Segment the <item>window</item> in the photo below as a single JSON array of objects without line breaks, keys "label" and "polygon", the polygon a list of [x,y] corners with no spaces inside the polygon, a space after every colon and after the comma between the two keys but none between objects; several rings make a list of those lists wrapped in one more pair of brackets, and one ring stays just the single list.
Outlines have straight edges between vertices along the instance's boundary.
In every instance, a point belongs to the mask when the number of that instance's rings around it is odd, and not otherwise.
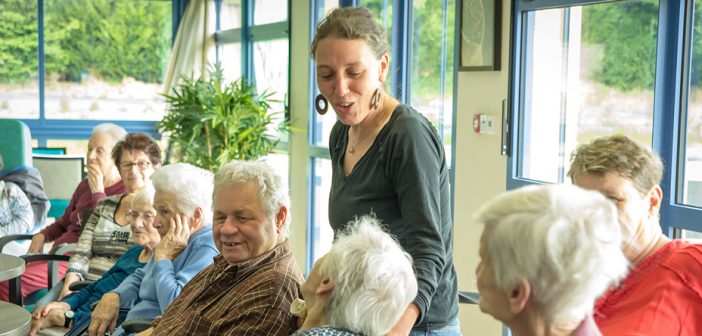
[{"label": "window", "polygon": [[511,140],[514,145],[508,165],[508,189],[531,183],[553,183],[568,182],[566,176],[570,154],[577,144],[599,136],[620,133],[652,146],[666,164],[662,184],[664,199],[661,211],[661,224],[666,234],[679,237],[700,237],[702,212],[702,175],[698,174],[702,160],[702,108],[699,91],[702,48],[699,40],[700,20],[699,5],[692,1],[625,0],[621,1],[551,1],[547,3],[518,0],[515,5],[510,107],[513,122]]},{"label": "window", "polygon": [[0,4],[1,25],[8,25],[0,34],[0,117],[23,119],[30,127],[32,133],[42,146],[50,139],[83,139],[88,137],[93,126],[106,120],[116,122],[132,130],[145,131],[156,138],[155,122],[165,113],[165,105],[161,96],[162,82],[170,55],[172,36],[172,5],[169,1],[57,0],[5,1]]}]

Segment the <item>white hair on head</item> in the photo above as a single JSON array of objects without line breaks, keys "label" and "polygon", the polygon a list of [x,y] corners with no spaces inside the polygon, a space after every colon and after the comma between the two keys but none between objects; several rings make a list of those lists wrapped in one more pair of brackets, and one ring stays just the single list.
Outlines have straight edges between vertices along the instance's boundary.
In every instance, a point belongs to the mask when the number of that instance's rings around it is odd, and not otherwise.
[{"label": "white hair on head", "polygon": [[130,205],[132,209],[138,204],[142,204],[153,205],[155,190],[151,183],[147,183],[146,187],[138,192],[132,197]]},{"label": "white hair on head", "polygon": [[580,321],[591,312],[596,299],[625,276],[629,265],[622,251],[622,234],[616,207],[599,192],[589,191],[570,185],[551,185],[547,186],[529,186],[503,193],[483,206],[476,216],[477,221],[484,224],[483,240],[490,262],[494,269],[497,288],[505,292],[509,291],[521,280],[526,280],[531,286],[531,299],[547,323],[558,324]]},{"label": "white hair on head", "polygon": [[127,131],[122,127],[118,125],[111,123],[102,123],[95,126],[92,131],[92,135],[99,134],[105,134],[109,136],[113,139],[113,144],[118,142],[122,140],[127,135]]},{"label": "white hair on head", "polygon": [[384,335],[394,326],[416,296],[418,287],[410,255],[403,250],[397,241],[381,229],[380,224],[375,218],[365,216],[350,223],[346,230],[339,234],[331,249],[323,259],[319,269],[320,275],[334,279],[335,285],[325,311],[325,321],[335,327],[344,328],[365,335]]},{"label": "white hair on head", "polygon": [[175,196],[177,210],[181,211],[188,216],[192,216],[196,208],[201,208],[203,213],[203,221],[205,225],[212,225],[212,206],[213,174],[207,170],[185,163],[175,163],[158,168],[151,177],[154,187],[157,193],[165,192]]},{"label": "white hair on head", "polygon": [[275,218],[280,210],[281,206],[285,206],[288,211],[282,232],[284,237],[289,237],[290,203],[287,186],[282,177],[278,175],[271,166],[262,161],[251,161],[233,160],[222,166],[215,176],[215,184],[213,198],[220,188],[250,182],[255,183],[259,191],[259,199],[263,208],[269,216]]}]

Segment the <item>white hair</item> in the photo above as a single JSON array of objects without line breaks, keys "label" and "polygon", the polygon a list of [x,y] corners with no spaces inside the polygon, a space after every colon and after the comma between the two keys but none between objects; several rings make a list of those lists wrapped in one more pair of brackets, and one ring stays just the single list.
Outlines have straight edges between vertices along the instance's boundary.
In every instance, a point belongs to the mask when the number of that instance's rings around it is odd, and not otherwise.
[{"label": "white hair", "polygon": [[99,134],[104,134],[110,136],[113,140],[113,144],[118,142],[122,140],[127,135],[127,131],[122,127],[112,123],[102,123],[95,126],[92,131],[92,135]]},{"label": "white hair", "polygon": [[289,234],[290,203],[287,185],[284,183],[284,179],[275,172],[267,163],[260,161],[249,161],[233,160],[222,166],[215,176],[214,196],[220,188],[250,182],[254,182],[258,188],[259,192],[259,199],[264,210],[268,216],[274,219],[280,210],[281,206],[285,206],[288,210],[287,216],[282,232],[283,236],[287,238]]},{"label": "white hair", "polygon": [[325,311],[325,321],[334,327],[347,329],[360,334],[373,336],[386,334],[396,323],[416,296],[418,287],[411,256],[402,249],[398,242],[380,228],[378,220],[365,216],[350,223],[346,230],[340,233],[332,247],[321,262],[319,270],[320,274],[331,278],[336,282]]},{"label": "white hair", "polygon": [[175,163],[158,168],[151,177],[156,193],[165,192],[175,196],[177,209],[188,216],[192,216],[196,208],[201,208],[203,215],[203,221],[205,225],[212,225],[212,204],[213,174],[207,170],[185,163]]},{"label": "white hair", "polygon": [[138,204],[146,204],[153,205],[155,190],[152,184],[147,184],[145,188],[142,189],[133,196],[130,204],[132,209]]},{"label": "white hair", "polygon": [[547,322],[555,325],[579,321],[592,312],[595,300],[609,288],[623,278],[627,274],[628,262],[622,251],[622,234],[616,207],[599,192],[589,191],[570,185],[551,185],[547,186],[528,186],[502,194],[483,206],[476,216],[477,221],[484,224],[483,240],[490,262],[494,269],[497,288],[507,293],[521,280],[526,280],[531,286],[531,294],[535,307]]}]

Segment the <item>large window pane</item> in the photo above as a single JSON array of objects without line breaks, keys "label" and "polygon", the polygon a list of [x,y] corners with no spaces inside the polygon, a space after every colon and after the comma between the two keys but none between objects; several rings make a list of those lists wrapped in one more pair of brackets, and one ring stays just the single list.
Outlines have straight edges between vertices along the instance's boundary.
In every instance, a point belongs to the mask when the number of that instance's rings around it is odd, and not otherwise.
[{"label": "large window pane", "polygon": [[688,91],[687,112],[687,121],[683,123],[685,126],[685,153],[682,157],[684,160],[683,165],[682,176],[679,177],[682,183],[682,199],[677,200],[684,204],[702,207],[702,35],[702,5],[697,1],[694,7],[694,26],[692,30],[692,49],[690,66],[689,70],[690,76]]},{"label": "large window pane", "polygon": [[241,62],[241,43],[237,42],[233,43],[222,44],[217,48],[218,52],[218,58],[222,68],[225,82],[229,82],[234,81],[240,78],[242,69]]},{"label": "large window pane", "polygon": [[288,0],[254,0],[254,25],[259,25],[271,23],[287,21],[288,7]]},{"label": "large window pane", "polygon": [[164,74],[170,54],[172,33],[171,2],[167,1],[58,0],[45,0],[46,91],[45,104],[47,119],[106,119],[129,120],[160,120],[165,110],[165,104],[160,96]]},{"label": "large window pane", "polygon": [[329,223],[328,212],[328,201],[331,184],[331,161],[326,159],[312,158],[313,175],[312,185],[313,199],[311,206],[312,223],[311,228],[312,232],[311,234],[312,254],[313,260],[316,260],[328,252],[332,244],[334,235]]},{"label": "large window pane", "polygon": [[37,42],[38,36],[37,11],[37,1],[13,0],[0,1],[0,118],[39,118],[38,54]]},{"label": "large window pane", "polygon": [[263,159],[267,164],[271,166],[276,173],[281,176],[286,185],[289,185],[289,157],[288,153],[281,153],[273,152],[264,157]]},{"label": "large window pane", "polygon": [[523,85],[524,132],[522,141],[519,177],[548,182],[563,182],[569,163],[569,155],[578,143],[588,141],[595,137],[615,133],[622,133],[642,142],[651,143],[652,132],[653,90],[656,59],[656,43],[658,24],[658,1],[646,1],[632,0],[566,8],[541,10],[528,13],[525,34],[525,77]]},{"label": "large window pane", "polygon": [[[327,112],[324,116],[319,115],[313,107],[313,124],[311,134],[312,134],[311,143],[312,145],[328,147],[329,137],[331,130],[337,119],[332,107],[329,105]],[[321,21],[331,10],[338,7],[338,0],[325,0],[322,6],[323,6],[318,12],[317,22]],[[315,98],[319,93],[315,81]],[[315,71],[314,67],[311,71]],[[316,76],[312,77],[316,79]]]},{"label": "large window pane", "polygon": [[[414,5],[414,12],[412,54],[411,91],[411,105],[430,120],[442,137],[446,154],[450,157],[452,140],[451,134],[452,128],[453,77],[454,19],[455,1],[449,1],[447,11],[438,10],[436,4],[424,1],[417,1]],[[447,156],[447,162],[451,163],[451,158]]]},{"label": "large window pane", "polygon": [[220,15],[220,25],[219,29],[222,30],[236,29],[242,27],[242,5],[241,0],[223,0]]},{"label": "large window pane", "polygon": [[[259,92],[267,91],[271,94],[270,98],[276,100],[271,106],[270,112],[277,113],[274,117],[277,124],[284,120],[285,114],[277,112],[285,112],[288,87],[288,66],[289,60],[288,56],[289,48],[288,38],[268,41],[258,42],[253,43],[254,53],[254,75],[256,86]],[[281,137],[281,141],[286,142],[288,137],[286,136]]]}]

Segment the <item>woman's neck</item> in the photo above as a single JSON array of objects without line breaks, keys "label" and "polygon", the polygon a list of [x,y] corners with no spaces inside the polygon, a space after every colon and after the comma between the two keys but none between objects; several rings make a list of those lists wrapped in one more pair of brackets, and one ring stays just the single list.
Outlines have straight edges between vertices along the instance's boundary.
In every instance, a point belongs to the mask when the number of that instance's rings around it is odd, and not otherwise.
[{"label": "woman's neck", "polygon": [[113,170],[110,170],[109,174],[105,174],[103,178],[103,183],[105,187],[105,188],[110,187],[121,181],[121,177],[116,169],[111,169]]},{"label": "woman's neck", "polygon": [[566,324],[556,325],[548,324],[539,313],[527,313],[526,317],[509,326],[515,336],[567,336],[572,334],[574,330],[578,328],[581,322],[575,322]]},{"label": "woman's neck", "polygon": [[398,104],[393,98],[386,94],[382,94],[378,108],[370,113],[365,119],[358,124],[350,127],[356,136],[363,135],[373,132],[377,129],[380,128],[388,121],[392,111]]},{"label": "woman's neck", "polygon": [[624,253],[633,265],[636,265],[647,258],[654,254],[668,243],[671,240],[662,233],[657,217],[650,217],[638,226],[631,242],[625,242],[624,247]]},{"label": "woman's neck", "polygon": [[139,261],[144,263],[148,261],[151,257],[153,254],[153,248],[147,245],[146,247],[145,245],[139,256]]}]

